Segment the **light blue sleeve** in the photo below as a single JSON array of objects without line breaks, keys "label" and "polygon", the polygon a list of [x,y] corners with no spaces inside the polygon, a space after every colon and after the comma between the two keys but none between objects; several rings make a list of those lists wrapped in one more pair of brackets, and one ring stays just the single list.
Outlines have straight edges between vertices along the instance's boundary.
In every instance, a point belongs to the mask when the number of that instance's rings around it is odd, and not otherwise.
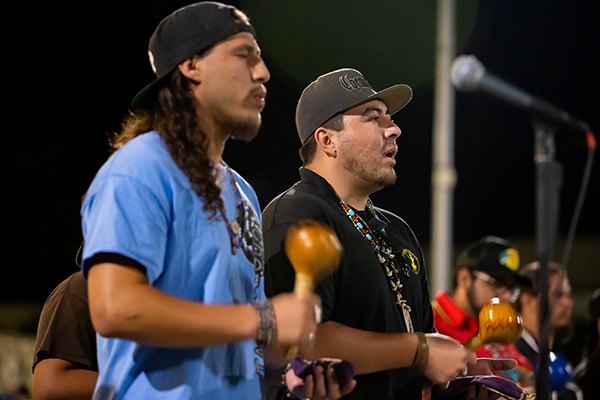
[{"label": "light blue sleeve", "polygon": [[95,180],[89,190],[81,210],[84,239],[83,268],[86,275],[90,267],[87,262],[89,258],[99,253],[116,253],[135,260],[146,268],[148,278],[151,284],[159,277],[163,270],[170,224],[169,220],[170,210],[168,195],[162,187],[156,190],[130,176],[110,174],[102,179]]}]

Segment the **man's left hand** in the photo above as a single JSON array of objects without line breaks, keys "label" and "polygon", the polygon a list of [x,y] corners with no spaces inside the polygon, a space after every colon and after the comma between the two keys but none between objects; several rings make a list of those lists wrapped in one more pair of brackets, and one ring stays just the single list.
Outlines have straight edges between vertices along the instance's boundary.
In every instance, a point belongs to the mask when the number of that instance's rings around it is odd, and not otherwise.
[{"label": "man's left hand", "polygon": [[344,386],[339,386],[331,363],[325,371],[322,365],[315,366],[314,371],[314,375],[308,375],[304,381],[294,374],[293,368],[286,373],[286,382],[288,389],[298,397],[303,399],[318,400],[335,400],[351,392],[356,387],[356,381],[353,379]]},{"label": "man's left hand", "polygon": [[[501,371],[513,369],[517,366],[517,361],[510,359],[502,359],[478,358],[476,365],[467,367],[466,375],[470,376],[479,375],[495,375]],[[499,398],[499,394],[488,390],[487,388],[480,384],[475,384],[468,388],[466,399],[471,400],[495,400]]]}]

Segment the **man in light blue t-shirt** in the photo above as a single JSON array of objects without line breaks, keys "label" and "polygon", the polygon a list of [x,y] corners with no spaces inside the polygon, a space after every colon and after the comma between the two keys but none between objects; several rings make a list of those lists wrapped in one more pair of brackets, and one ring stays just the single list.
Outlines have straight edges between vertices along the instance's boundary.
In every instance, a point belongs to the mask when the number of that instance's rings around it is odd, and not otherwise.
[{"label": "man in light blue t-shirt", "polygon": [[[99,376],[94,399],[261,399],[260,381],[269,365],[263,357],[263,345],[306,345],[316,329],[315,306],[320,303],[316,296],[305,301],[288,292],[266,301],[263,279],[263,247],[259,203],[251,186],[221,159],[228,138],[250,141],[258,132],[270,74],[261,57],[253,29],[245,15],[235,8],[210,1],[184,7],[161,21],[149,43],[150,62],[158,77],[132,100],[133,110],[113,143],[114,153],[98,172],[87,193],[81,212],[84,232],[83,271],[88,280],[90,311],[98,337]],[[305,397],[335,399],[351,390],[354,382],[342,389],[320,370],[305,382]]]}]

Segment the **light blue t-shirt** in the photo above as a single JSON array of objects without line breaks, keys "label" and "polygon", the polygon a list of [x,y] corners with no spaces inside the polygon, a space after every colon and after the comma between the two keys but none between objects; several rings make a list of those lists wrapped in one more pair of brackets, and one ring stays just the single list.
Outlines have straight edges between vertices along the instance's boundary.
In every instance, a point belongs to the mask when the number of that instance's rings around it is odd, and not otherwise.
[{"label": "light blue t-shirt", "polygon": [[[203,208],[204,200],[193,191],[188,178],[174,163],[163,141],[156,132],[149,132],[133,139],[109,158],[96,175],[88,191],[81,211],[85,244],[83,252],[83,270],[87,277],[89,258],[99,253],[111,253],[129,257],[144,266],[151,285],[172,296],[207,304],[245,304],[265,300],[263,276],[263,244],[258,200],[251,186],[236,173],[232,172],[244,204],[244,235],[242,248],[233,256],[227,227],[219,212],[213,220]],[[263,374],[262,351],[255,341],[234,342],[226,345],[189,349],[166,349],[140,345],[127,340],[102,338],[99,334],[97,340],[99,371],[94,399],[261,399],[260,378]],[[219,182],[228,220],[236,219],[236,197],[230,175],[219,165]]]}]

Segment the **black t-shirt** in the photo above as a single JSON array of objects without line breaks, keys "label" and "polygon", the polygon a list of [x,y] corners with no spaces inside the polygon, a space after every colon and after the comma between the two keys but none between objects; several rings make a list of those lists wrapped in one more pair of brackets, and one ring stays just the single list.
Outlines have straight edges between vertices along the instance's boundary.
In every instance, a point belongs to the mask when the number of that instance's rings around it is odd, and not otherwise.
[{"label": "black t-shirt", "polygon": [[[293,290],[295,275],[284,249],[285,236],[289,228],[295,223],[304,219],[311,219],[325,223],[334,229],[343,247],[343,257],[337,270],[318,283],[315,292],[321,297],[323,306],[323,323],[331,320],[353,328],[382,333],[401,333],[407,331],[402,313],[395,300],[385,273],[369,243],[345,213],[334,190],[322,177],[307,169],[300,169],[301,181],[272,201],[263,212],[263,226],[265,246],[265,290],[268,297]],[[408,302],[415,331],[433,332],[433,317],[422,250],[410,227],[400,218],[390,212],[376,208],[377,218],[371,216],[366,222],[373,231],[382,231],[393,245],[399,269],[407,270],[407,276],[401,273],[402,295]],[[421,399],[421,373],[411,368],[404,368],[357,376],[357,387],[347,398],[352,399],[367,398],[380,399]],[[362,212],[363,219],[368,214]]]},{"label": "black t-shirt", "polygon": [[55,358],[66,360],[80,365],[82,369],[98,371],[98,366],[96,352],[96,334],[92,325],[88,305],[88,299],[87,284],[81,272],[76,272],[57,286],[47,299],[41,312],[36,339],[33,368],[35,369],[36,364],[44,359]]}]

